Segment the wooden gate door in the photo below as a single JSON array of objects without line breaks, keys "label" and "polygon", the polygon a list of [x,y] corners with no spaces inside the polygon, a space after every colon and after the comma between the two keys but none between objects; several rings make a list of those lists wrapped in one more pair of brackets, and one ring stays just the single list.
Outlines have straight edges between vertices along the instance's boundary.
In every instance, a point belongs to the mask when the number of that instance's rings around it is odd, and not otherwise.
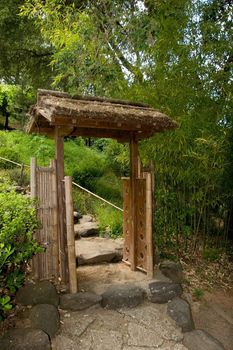
[{"label": "wooden gate door", "polygon": [[58,215],[57,185],[56,168],[56,161],[52,160],[49,167],[43,167],[37,166],[35,157],[31,161],[31,197],[36,199],[38,201],[37,206],[37,214],[41,227],[35,232],[35,238],[42,246],[46,250],[42,253],[40,253],[33,257],[33,274],[36,279],[43,280],[43,279],[52,280],[55,284],[59,284],[59,238]]},{"label": "wooden gate door", "polygon": [[123,194],[124,202],[123,225],[124,242],[123,261],[131,265],[131,259],[133,258],[131,252],[133,241],[135,245],[134,250],[135,254],[134,261],[135,259],[136,268],[147,273],[149,278],[153,277],[153,228],[152,212],[153,190],[152,188],[153,184],[151,172],[143,172],[141,178],[137,178],[136,181],[135,202],[133,204],[136,212],[134,225],[136,225],[136,237],[132,238],[132,206],[130,182],[130,178],[123,178]]}]

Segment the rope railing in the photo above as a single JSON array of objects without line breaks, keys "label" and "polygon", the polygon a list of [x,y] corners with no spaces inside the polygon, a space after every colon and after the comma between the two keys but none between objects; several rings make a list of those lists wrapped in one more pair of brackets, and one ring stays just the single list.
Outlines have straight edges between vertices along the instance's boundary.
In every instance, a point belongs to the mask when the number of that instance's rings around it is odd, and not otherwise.
[{"label": "rope railing", "polygon": [[16,165],[20,167],[24,166],[25,167],[30,168],[30,166],[23,163],[21,163],[21,164],[16,162],[0,156],[0,159],[5,161]]},{"label": "rope railing", "polygon": [[90,194],[100,200],[104,202],[118,210],[122,212],[123,212],[123,209],[110,202],[94,193],[81,186],[74,182],[71,183],[76,186],[82,190]]}]

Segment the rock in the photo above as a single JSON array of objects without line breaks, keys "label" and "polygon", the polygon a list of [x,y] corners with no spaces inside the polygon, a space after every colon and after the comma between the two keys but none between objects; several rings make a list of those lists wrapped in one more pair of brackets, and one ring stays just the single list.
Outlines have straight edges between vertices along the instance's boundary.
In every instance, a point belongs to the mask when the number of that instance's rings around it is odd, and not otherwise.
[{"label": "rock", "polygon": [[80,240],[75,242],[76,252],[76,256],[78,261],[78,265],[86,265],[97,264],[105,262],[114,262],[121,261],[123,256],[123,239],[117,239],[115,240],[106,238],[98,237],[93,237],[91,238],[83,238]]},{"label": "rock", "polygon": [[49,339],[48,335],[41,330],[39,329],[33,329],[28,328],[24,329],[13,329],[7,332],[4,336],[0,338],[0,349],[3,350],[50,350],[51,348]]},{"label": "rock", "polygon": [[75,311],[82,310],[88,308],[93,305],[100,303],[102,299],[102,297],[94,293],[86,292],[79,292],[81,293],[71,294],[65,294],[60,297],[60,308],[67,310],[71,310]]},{"label": "rock", "polygon": [[82,237],[98,236],[99,232],[99,228],[97,223],[95,222],[87,222],[83,223],[79,223],[74,225],[74,229],[75,237],[76,239]]},{"label": "rock", "polygon": [[160,262],[159,268],[163,274],[173,282],[176,283],[181,283],[183,279],[183,274],[181,265],[176,263],[173,261],[165,261],[161,263]]},{"label": "rock", "polygon": [[19,289],[16,295],[16,302],[23,305],[49,304],[53,305],[58,306],[59,302],[59,297],[55,287],[50,281],[43,281],[34,284],[30,283],[31,284],[26,285]]},{"label": "rock", "polygon": [[37,328],[42,330],[49,335],[50,338],[54,337],[58,330],[60,325],[60,320],[59,313],[57,309],[54,305],[48,304],[39,304],[31,308],[30,314],[30,318],[31,322],[33,328]]},{"label": "rock", "polygon": [[191,332],[185,333],[183,343],[189,350],[224,350],[224,348],[222,344],[216,339],[206,332],[202,330],[195,330]]},{"label": "rock", "polygon": [[169,316],[176,321],[177,325],[181,328],[183,332],[188,332],[194,329],[194,324],[193,320],[190,306],[188,302],[180,298],[174,298],[173,300],[168,303],[168,306],[167,311]]},{"label": "rock", "polygon": [[83,215],[81,219],[80,217],[79,223],[82,224],[89,222],[96,222],[93,217],[92,215]]},{"label": "rock", "polygon": [[182,289],[180,284],[173,283],[169,282],[153,282],[149,284],[150,295],[149,293],[148,298],[151,302],[161,304],[166,303],[170,300],[171,300],[175,297],[180,296],[182,293]]},{"label": "rock", "polygon": [[74,212],[73,214],[74,218],[74,223],[77,224],[82,217],[82,216],[79,212],[75,211]]},{"label": "rock", "polygon": [[133,285],[116,285],[108,288],[102,295],[102,301],[101,303],[102,307],[106,307],[110,309],[114,309],[126,307],[130,307],[131,308],[136,306],[142,303],[144,298],[144,292],[140,287]]}]

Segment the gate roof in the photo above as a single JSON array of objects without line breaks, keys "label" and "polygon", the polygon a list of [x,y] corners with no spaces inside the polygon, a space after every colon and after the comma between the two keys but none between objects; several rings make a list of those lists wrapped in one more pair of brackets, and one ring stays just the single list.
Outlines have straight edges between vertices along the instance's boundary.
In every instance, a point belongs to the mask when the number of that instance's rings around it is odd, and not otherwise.
[{"label": "gate roof", "polygon": [[167,116],[159,111],[144,104],[126,101],[95,97],[87,96],[71,96],[67,93],[47,90],[38,90],[37,104],[31,107],[29,112],[30,120],[27,126],[27,131],[33,133],[53,135],[55,127],[59,127],[60,131],[63,136],[81,136],[90,137],[113,138],[126,143],[134,135],[135,139],[139,140],[151,137],[155,133],[177,128],[177,124]]}]

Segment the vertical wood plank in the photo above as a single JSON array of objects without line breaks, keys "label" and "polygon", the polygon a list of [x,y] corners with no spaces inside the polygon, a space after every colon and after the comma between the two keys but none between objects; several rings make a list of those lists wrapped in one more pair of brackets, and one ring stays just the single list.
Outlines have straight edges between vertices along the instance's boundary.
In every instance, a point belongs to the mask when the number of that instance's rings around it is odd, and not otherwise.
[{"label": "vertical wood plank", "polygon": [[137,226],[136,205],[136,181],[138,174],[138,144],[137,142],[134,134],[132,134],[130,142],[130,182],[131,204],[131,239],[130,256],[131,270],[136,270],[136,244]]},{"label": "vertical wood plank", "polygon": [[53,258],[53,275],[55,276],[55,280],[58,281],[59,277],[59,237],[58,232],[59,234],[58,227],[58,213],[57,192],[57,187],[56,166],[56,160],[52,160],[50,165],[53,170],[51,177],[51,204],[52,210],[51,214],[52,218],[51,217],[52,224],[51,222],[52,228],[52,232],[53,252],[52,251]]},{"label": "vertical wood plank", "polygon": [[153,278],[153,269],[154,265],[153,256],[153,203],[153,197],[152,186],[153,182],[152,177],[152,173],[150,172],[146,172],[145,171],[144,176],[146,180],[146,230],[147,250],[147,274],[149,278]]},{"label": "vertical wood plank", "polygon": [[60,271],[61,283],[65,287],[68,282],[67,259],[67,241],[65,231],[66,233],[65,220],[65,214],[64,201],[65,203],[64,185],[63,181],[64,177],[64,139],[59,133],[59,127],[55,127],[55,141],[56,151],[57,173],[57,179],[58,197],[59,229],[59,245],[60,267]]},{"label": "vertical wood plank", "polygon": [[73,209],[72,190],[72,180],[70,176],[66,176],[65,179],[65,187],[66,209],[66,217],[67,237],[68,257],[69,277],[69,281],[70,293],[76,293],[77,291],[77,281],[76,260],[75,248],[74,229]]},{"label": "vertical wood plank", "polygon": [[34,199],[36,198],[36,167],[37,165],[36,158],[31,158],[30,169],[30,184],[31,194],[31,198]]},{"label": "vertical wood plank", "polygon": [[[35,199],[37,196],[37,180],[36,171],[37,163],[36,158],[31,158],[30,167],[30,193],[31,199]],[[37,280],[39,277],[39,261],[38,254],[32,257],[32,267],[33,275]],[[37,231],[34,235],[34,238],[37,239]]]}]

